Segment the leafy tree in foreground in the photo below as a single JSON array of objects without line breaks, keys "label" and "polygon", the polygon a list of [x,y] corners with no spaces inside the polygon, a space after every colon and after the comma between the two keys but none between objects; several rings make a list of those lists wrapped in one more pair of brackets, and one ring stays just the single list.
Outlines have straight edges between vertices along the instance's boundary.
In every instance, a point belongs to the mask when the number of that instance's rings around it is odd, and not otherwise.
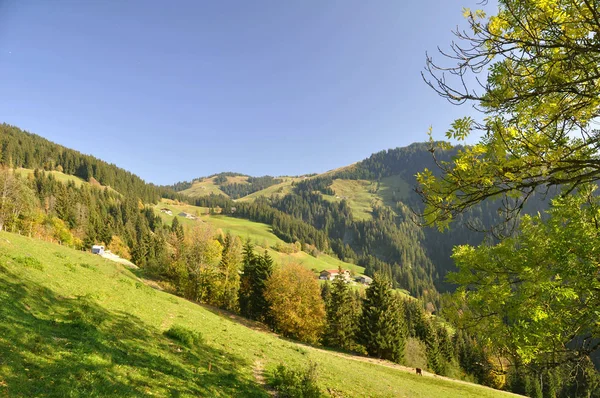
[{"label": "leafy tree in foreground", "polygon": [[[541,216],[524,216],[516,236],[509,238],[494,246],[483,245],[478,247],[462,246],[456,248],[453,256],[460,270],[450,278],[463,287],[459,289],[460,296],[466,303],[469,309],[462,318],[467,325],[478,329],[503,352],[522,359],[525,364],[534,360],[553,363],[563,358],[557,355],[567,352],[572,359],[588,355],[600,346],[598,339],[600,335],[600,277],[600,245],[598,245],[600,212],[600,199],[591,188],[586,186],[581,188],[575,195],[569,195],[554,201],[547,221],[543,221]],[[568,345],[576,336],[583,336],[576,349],[570,349]]]},{"label": "leafy tree in foreground", "polygon": [[366,296],[363,302],[363,311],[359,321],[358,342],[365,346],[369,355],[400,363],[404,357],[404,350],[406,343],[407,333],[402,302],[398,295],[393,292],[389,279],[379,273],[374,276],[372,283],[366,291]]},{"label": "leafy tree in foreground", "polygon": [[[600,176],[599,136],[594,122],[600,115],[598,92],[600,85],[600,33],[599,2],[595,0],[574,1],[568,0],[499,0],[497,14],[488,18],[484,12],[464,10],[470,29],[456,32],[457,40],[443,56],[451,65],[441,65],[428,56],[425,79],[440,95],[457,104],[468,102],[486,114],[482,122],[476,122],[471,116],[456,120],[445,136],[462,141],[475,131],[481,131],[482,137],[477,144],[461,149],[454,160],[439,162],[444,175],[438,176],[428,169],[419,174],[420,192],[427,205],[424,213],[426,221],[444,228],[458,214],[488,198],[502,199],[502,211],[509,218],[521,209],[523,202],[537,192],[545,193],[553,186],[562,186],[567,193],[587,182],[596,182]],[[470,84],[476,77],[481,84],[474,87]]]},{"label": "leafy tree in foreground", "polygon": [[[454,258],[460,269],[452,280],[461,285],[460,298],[469,306],[463,320],[479,329],[479,335],[505,356],[530,367],[558,366],[566,359],[578,363],[585,360],[600,335],[598,328],[598,251],[596,244],[600,231],[598,220],[598,202],[587,184],[595,185],[600,177],[600,138],[596,124],[600,111],[598,92],[600,85],[600,33],[599,2],[595,0],[499,0],[497,14],[489,17],[482,11],[464,10],[470,29],[456,32],[458,39],[444,56],[452,65],[442,65],[427,58],[428,83],[441,95],[454,103],[470,103],[484,115],[480,121],[467,117],[456,120],[446,134],[447,139],[465,140],[474,132],[481,133],[481,139],[474,145],[458,149],[457,155],[450,161],[439,161],[440,173],[426,170],[418,174],[419,191],[425,203],[423,215],[426,223],[444,229],[458,216],[477,205],[494,200],[510,229],[495,230],[497,238],[506,239],[495,246],[486,243],[478,247],[464,246],[455,249]],[[531,196],[550,193],[562,189],[562,197],[554,202],[546,222],[541,216],[518,218],[525,203]],[[441,151],[451,149],[450,143],[431,147],[437,160]],[[470,83],[475,77],[481,84],[474,89]]]},{"label": "leafy tree in foreground", "polygon": [[17,176],[9,169],[0,167],[0,231],[6,228],[10,227],[14,228],[17,222],[22,215],[28,215],[34,209],[36,201],[33,191],[29,187],[22,179]]},{"label": "leafy tree in foreground", "polygon": [[298,264],[290,264],[282,268],[278,268],[269,279],[266,286],[265,297],[269,303],[276,330],[286,336],[310,343],[316,343],[320,340],[325,324],[325,310],[318,283],[313,272]]}]

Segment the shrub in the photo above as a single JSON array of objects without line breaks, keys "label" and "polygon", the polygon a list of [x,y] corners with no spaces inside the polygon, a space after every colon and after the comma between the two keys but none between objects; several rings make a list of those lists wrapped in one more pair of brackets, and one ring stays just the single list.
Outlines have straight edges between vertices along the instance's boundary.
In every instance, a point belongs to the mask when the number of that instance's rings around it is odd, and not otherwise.
[{"label": "shrub", "polygon": [[300,370],[289,369],[281,363],[274,371],[272,385],[278,392],[280,397],[289,398],[316,398],[321,397],[321,391],[317,384],[317,365],[311,362],[306,369]]},{"label": "shrub", "polygon": [[175,325],[163,333],[164,335],[172,339],[177,341],[190,348],[202,342],[202,337],[200,333],[186,328],[182,326]]},{"label": "shrub", "polygon": [[13,257],[13,260],[19,264],[23,266],[40,270],[41,270],[45,269],[41,262],[37,259],[33,257],[29,256],[22,257],[16,256],[18,257]]}]

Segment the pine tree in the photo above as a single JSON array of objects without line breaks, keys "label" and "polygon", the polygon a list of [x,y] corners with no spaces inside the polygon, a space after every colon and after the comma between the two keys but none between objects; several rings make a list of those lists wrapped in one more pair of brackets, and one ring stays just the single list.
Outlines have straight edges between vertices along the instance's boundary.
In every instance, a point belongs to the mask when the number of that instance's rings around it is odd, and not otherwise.
[{"label": "pine tree", "polygon": [[251,242],[247,241],[244,246],[243,274],[241,278],[241,283],[239,293],[239,297],[240,313],[244,316],[253,319],[268,322],[269,307],[264,295],[265,285],[273,271],[273,261],[266,251],[263,256],[255,255],[253,246]]},{"label": "pine tree", "polygon": [[357,326],[357,314],[353,305],[351,293],[346,281],[341,276],[342,274],[340,266],[340,273],[334,280],[331,287],[329,297],[326,304],[327,325],[325,335],[325,343],[330,346],[349,350],[353,348]]},{"label": "pine tree", "polygon": [[326,282],[322,284],[321,289],[321,296],[325,304],[327,305],[331,295],[331,286],[329,282],[330,281],[324,281]]},{"label": "pine tree", "polygon": [[174,217],[171,227],[171,232],[175,233],[177,237],[179,240],[183,240],[184,234],[183,226],[182,226],[177,217]]},{"label": "pine tree", "polygon": [[403,317],[403,304],[397,295],[393,293],[390,280],[381,274],[376,272],[372,283],[366,291],[366,296],[363,302],[363,311],[359,323],[358,341],[364,345],[369,355],[393,361],[399,363],[403,360],[407,333]]},{"label": "pine tree", "polygon": [[216,305],[229,310],[235,311],[238,307],[238,295],[240,284],[240,277],[238,272],[241,261],[241,254],[239,238],[233,236],[228,232],[223,243],[223,247],[221,260],[219,264],[219,269],[218,280],[216,284],[213,301]]},{"label": "pine tree", "polygon": [[427,352],[426,351],[428,368],[436,374],[440,374],[444,373],[444,370],[440,350],[438,338],[434,325],[430,321],[426,321],[424,325],[424,331],[423,340],[426,346]]}]

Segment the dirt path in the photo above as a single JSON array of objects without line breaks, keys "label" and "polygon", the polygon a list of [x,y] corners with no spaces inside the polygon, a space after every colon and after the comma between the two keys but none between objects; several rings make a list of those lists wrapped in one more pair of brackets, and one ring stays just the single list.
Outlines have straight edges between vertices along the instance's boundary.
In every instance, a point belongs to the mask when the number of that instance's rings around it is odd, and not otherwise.
[{"label": "dirt path", "polygon": [[277,392],[272,387],[268,385],[264,376],[264,363],[262,359],[257,359],[254,364],[253,369],[253,374],[255,379],[266,391],[270,396],[275,397],[279,396]]}]

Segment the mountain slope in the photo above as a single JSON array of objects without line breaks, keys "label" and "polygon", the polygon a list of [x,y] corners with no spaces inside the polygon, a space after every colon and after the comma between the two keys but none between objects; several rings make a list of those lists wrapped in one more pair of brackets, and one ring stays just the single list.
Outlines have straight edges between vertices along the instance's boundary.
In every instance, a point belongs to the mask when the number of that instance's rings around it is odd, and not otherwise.
[{"label": "mountain slope", "polygon": [[[285,253],[276,249],[280,247],[289,246],[280,238],[276,236],[268,225],[244,219],[217,214],[213,215],[208,215],[208,208],[193,206],[169,200],[164,199],[155,206],[155,212],[159,213],[166,225],[171,225],[175,216],[182,212],[186,212],[196,216],[197,220],[192,220],[181,217],[177,219],[184,225],[192,226],[198,223],[206,223],[223,232],[239,236],[243,240],[250,239],[256,247],[257,252],[267,251],[277,264],[298,263],[311,270],[336,269],[340,267],[351,270],[358,275],[364,274],[364,268],[355,264],[347,263],[327,254],[321,254],[316,257],[311,255],[304,251],[299,251],[291,253]],[[164,208],[171,209],[173,216],[159,211]]]},{"label": "mountain slope", "polygon": [[[309,360],[317,363],[321,388],[348,397],[384,397],[399,396],[422,397],[500,397],[509,395],[484,387],[435,377],[420,377],[393,367],[311,348],[282,339],[273,334],[245,326],[236,318],[148,287],[124,267],[90,254],[8,233],[0,232],[0,396],[86,397],[190,396],[269,396],[261,383],[261,373],[269,380],[271,370],[281,362],[292,367],[305,366]],[[190,347],[163,334],[175,324],[200,335]]]}]

